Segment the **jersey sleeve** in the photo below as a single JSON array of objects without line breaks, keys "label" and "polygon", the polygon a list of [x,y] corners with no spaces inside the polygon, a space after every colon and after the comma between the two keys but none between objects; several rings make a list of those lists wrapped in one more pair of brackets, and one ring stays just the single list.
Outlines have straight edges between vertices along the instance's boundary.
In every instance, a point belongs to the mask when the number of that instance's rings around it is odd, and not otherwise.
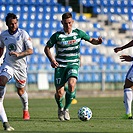
[{"label": "jersey sleeve", "polygon": [[54,33],[50,38],[46,44],[47,46],[51,48],[51,47],[55,46],[53,45],[56,44],[57,40],[56,37],[57,39],[57,33]]},{"label": "jersey sleeve", "polygon": [[89,41],[91,37],[86,33],[84,31],[80,30],[79,31],[79,35],[80,35],[82,40]]},{"label": "jersey sleeve", "polygon": [[23,35],[24,43],[26,47],[26,49],[31,48],[29,49],[33,49],[33,45],[30,37],[27,32],[23,30]]}]

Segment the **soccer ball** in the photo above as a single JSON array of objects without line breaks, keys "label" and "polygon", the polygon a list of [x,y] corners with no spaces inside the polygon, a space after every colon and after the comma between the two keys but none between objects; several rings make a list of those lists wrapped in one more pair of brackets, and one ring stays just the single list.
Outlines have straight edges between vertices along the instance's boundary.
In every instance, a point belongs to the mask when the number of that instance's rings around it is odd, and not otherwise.
[{"label": "soccer ball", "polygon": [[81,107],[78,111],[78,118],[83,121],[87,121],[91,119],[92,117],[92,113],[91,109],[85,106]]}]

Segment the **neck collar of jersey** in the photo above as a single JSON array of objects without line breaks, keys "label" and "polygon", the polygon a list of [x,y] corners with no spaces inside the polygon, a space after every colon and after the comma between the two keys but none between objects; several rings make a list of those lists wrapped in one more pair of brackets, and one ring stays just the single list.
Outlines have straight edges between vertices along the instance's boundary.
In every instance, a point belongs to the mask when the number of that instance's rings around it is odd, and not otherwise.
[{"label": "neck collar of jersey", "polygon": [[18,29],[17,27],[16,31],[12,32],[8,29],[9,34],[11,35],[15,34],[18,30]]}]

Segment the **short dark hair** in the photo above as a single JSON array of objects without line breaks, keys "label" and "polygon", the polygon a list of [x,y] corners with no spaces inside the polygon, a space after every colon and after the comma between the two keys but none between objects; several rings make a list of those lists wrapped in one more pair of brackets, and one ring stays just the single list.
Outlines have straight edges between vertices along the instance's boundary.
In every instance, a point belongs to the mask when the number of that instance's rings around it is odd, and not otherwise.
[{"label": "short dark hair", "polygon": [[18,20],[17,16],[13,13],[8,13],[5,19],[6,25],[8,25],[8,21],[10,18],[13,19],[17,19]]},{"label": "short dark hair", "polygon": [[62,20],[70,18],[72,18],[72,14],[69,12],[67,12],[62,15]]}]

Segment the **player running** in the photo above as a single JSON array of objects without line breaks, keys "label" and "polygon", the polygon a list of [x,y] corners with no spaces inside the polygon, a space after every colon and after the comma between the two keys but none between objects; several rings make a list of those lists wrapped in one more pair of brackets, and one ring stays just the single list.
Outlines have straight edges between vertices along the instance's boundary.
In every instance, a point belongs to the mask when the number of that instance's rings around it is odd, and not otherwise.
[{"label": "player running", "polygon": [[[133,86],[133,65],[132,65],[128,72],[126,76],[124,87],[124,102],[126,113],[126,118],[131,119],[132,119],[132,104],[133,96],[132,92]],[[116,53],[123,50],[124,49],[128,48],[133,46],[133,40],[131,41],[127,44],[121,47],[118,47],[114,49],[114,53],[115,51]],[[133,61],[133,57],[132,57],[128,55],[121,55],[120,58],[122,62],[125,61],[129,62]]]},{"label": "player running", "polygon": [[5,19],[8,30],[3,31],[0,36],[0,56],[1,58],[4,52],[4,48],[6,47],[5,58],[4,56],[3,63],[0,68],[0,117],[3,124],[4,130],[11,131],[15,129],[9,125],[8,121],[4,108],[3,103],[4,97],[6,90],[6,86],[7,82],[13,78],[13,76],[16,81],[16,86],[18,95],[19,95],[23,105],[23,119],[25,120],[29,120],[30,118],[29,112],[28,109],[28,95],[26,91],[25,90],[26,81],[27,77],[27,63],[26,56],[31,55],[33,52],[33,48],[31,40],[27,32],[19,28],[18,27],[18,20],[16,15],[12,13],[8,13]]},{"label": "player running", "polygon": [[[59,31],[58,31],[51,36],[44,49],[44,51],[48,58],[51,63],[51,66],[56,69],[55,70],[54,79],[54,83],[56,88],[55,99],[57,103],[58,107],[58,118],[63,121],[64,120],[70,120],[69,109],[70,106],[73,98],[75,97],[75,90],[78,74],[80,63],[80,41],[83,40],[87,41],[95,45],[101,44],[102,42],[102,38],[100,37],[97,39],[92,38],[84,32],[82,30],[75,28],[72,27],[74,22],[74,21],[72,18],[72,14],[68,12],[62,15],[62,20],[61,22],[63,26],[63,29]],[[62,102],[63,101],[64,89],[65,83],[68,83],[68,89],[66,90],[65,99],[65,107]],[[54,58],[51,53],[50,50],[55,44],[56,53],[56,57]]]}]

